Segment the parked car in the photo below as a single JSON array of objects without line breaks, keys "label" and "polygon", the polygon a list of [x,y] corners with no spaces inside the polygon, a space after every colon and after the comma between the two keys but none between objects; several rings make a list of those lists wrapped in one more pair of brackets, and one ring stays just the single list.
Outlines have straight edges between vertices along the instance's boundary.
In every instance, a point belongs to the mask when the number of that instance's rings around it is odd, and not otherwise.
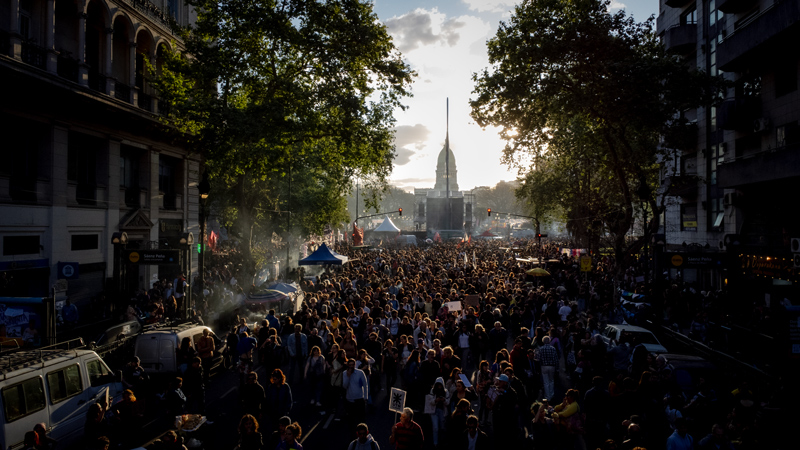
[{"label": "parked car", "polygon": [[642,343],[649,352],[658,354],[667,353],[667,349],[663,346],[652,332],[642,327],[632,325],[610,324],[605,327],[600,336],[608,346],[611,341],[620,342],[623,334],[636,337],[639,343]]},{"label": "parked car", "polygon": [[22,448],[25,433],[32,430],[37,423],[44,423],[49,436],[59,442],[59,448],[69,448],[77,443],[83,434],[87,411],[92,404],[103,401],[110,405],[116,399],[120,398],[123,389],[120,380],[97,353],[85,348],[81,340],[78,339],[32,350],[22,350],[14,352],[4,352],[0,357],[0,396],[2,403],[0,410],[0,449]]},{"label": "parked car", "polygon": [[212,372],[223,363],[223,356],[227,342],[217,337],[209,327],[190,323],[163,326],[146,329],[137,336],[134,353],[140,360],[145,372],[152,374],[173,374],[178,372],[177,351],[184,337],[190,337],[194,348],[199,340],[203,335],[203,330],[208,330],[215,343],[215,350],[211,370]]}]

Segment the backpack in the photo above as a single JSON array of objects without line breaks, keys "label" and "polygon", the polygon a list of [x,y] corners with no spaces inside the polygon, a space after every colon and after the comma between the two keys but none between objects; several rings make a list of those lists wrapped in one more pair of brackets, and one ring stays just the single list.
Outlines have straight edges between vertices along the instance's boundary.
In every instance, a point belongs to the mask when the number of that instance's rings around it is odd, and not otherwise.
[{"label": "backpack", "polygon": [[[348,450],[354,450],[357,442],[357,439],[350,443]],[[370,440],[372,441],[369,441],[371,445],[371,450],[377,450],[377,445],[375,441],[374,440]]]}]

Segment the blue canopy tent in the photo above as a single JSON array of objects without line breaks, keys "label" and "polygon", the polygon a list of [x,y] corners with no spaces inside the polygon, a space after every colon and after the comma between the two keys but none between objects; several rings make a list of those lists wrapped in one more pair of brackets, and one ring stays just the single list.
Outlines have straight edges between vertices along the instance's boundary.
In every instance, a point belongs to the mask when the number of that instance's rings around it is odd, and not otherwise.
[{"label": "blue canopy tent", "polygon": [[298,265],[341,265],[348,262],[349,258],[347,256],[341,255],[329,249],[326,244],[322,243],[317,250],[307,257],[299,261]]}]

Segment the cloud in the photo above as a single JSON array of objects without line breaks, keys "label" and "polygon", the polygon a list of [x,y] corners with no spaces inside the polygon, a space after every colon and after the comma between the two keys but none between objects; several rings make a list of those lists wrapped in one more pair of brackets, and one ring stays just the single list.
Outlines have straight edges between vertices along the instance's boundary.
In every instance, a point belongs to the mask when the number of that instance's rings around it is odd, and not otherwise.
[{"label": "cloud", "polygon": [[614,11],[622,9],[624,9],[628,6],[621,2],[616,0],[612,0],[609,5],[609,11]]},{"label": "cloud", "polygon": [[456,45],[460,38],[459,29],[464,27],[465,23],[452,18],[442,22],[444,16],[435,9],[430,11],[419,9],[398,17],[393,17],[385,21],[386,28],[392,36],[396,45],[404,54],[421,47],[439,44],[446,44],[451,47]]},{"label": "cloud", "polygon": [[513,8],[518,1],[516,0],[463,0],[471,10],[482,12],[506,12]]},{"label": "cloud", "polygon": [[391,184],[399,187],[408,186],[416,186],[420,185],[431,184],[435,182],[435,177],[425,178],[411,178],[391,179]]},{"label": "cloud", "polygon": [[427,140],[430,134],[430,130],[425,126],[421,124],[416,124],[412,126],[404,125],[395,127],[395,139],[396,155],[394,161],[395,165],[401,166],[409,163],[414,155],[419,151],[423,150]]}]

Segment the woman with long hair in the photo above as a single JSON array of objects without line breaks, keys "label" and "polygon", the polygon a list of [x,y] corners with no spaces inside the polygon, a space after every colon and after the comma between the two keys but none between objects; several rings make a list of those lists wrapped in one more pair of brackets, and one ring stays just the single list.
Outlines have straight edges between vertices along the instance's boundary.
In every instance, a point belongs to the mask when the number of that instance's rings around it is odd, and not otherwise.
[{"label": "woman with long hair", "polygon": [[286,427],[281,442],[275,450],[303,450],[303,446],[299,441],[302,435],[302,430],[300,426],[296,421]]},{"label": "woman with long hair", "polygon": [[489,361],[483,360],[479,365],[479,370],[475,372],[474,377],[473,384],[475,387],[480,399],[479,417],[482,423],[488,419],[489,409],[485,407],[487,399],[487,395],[490,387],[494,384],[494,377],[490,369]]},{"label": "woman with long hair", "polygon": [[341,348],[344,349],[346,355],[348,359],[356,359],[357,355],[358,347],[357,342],[352,330],[348,329],[344,334],[344,338],[341,344]]},{"label": "woman with long hair", "polygon": [[190,337],[184,337],[181,341],[180,347],[176,351],[176,361],[178,366],[179,374],[183,374],[191,364],[192,360],[199,355],[192,345],[192,341]]},{"label": "woman with long hair", "polygon": [[263,450],[263,440],[261,432],[259,432],[259,425],[255,417],[249,414],[245,414],[241,419],[238,426],[239,437],[238,450]]},{"label": "woman with long hair", "polygon": [[264,406],[261,411],[265,411],[269,422],[270,429],[275,429],[279,418],[283,416],[288,415],[291,410],[293,402],[291,387],[286,382],[286,378],[281,369],[274,369],[270,376],[270,382],[265,388],[265,395]]},{"label": "woman with long hair", "polygon": [[318,346],[314,346],[311,350],[311,354],[306,363],[304,371],[304,377],[308,382],[312,390],[311,399],[311,404],[321,407],[321,399],[325,378],[325,374],[327,370],[327,363],[325,359],[321,354],[321,350]]}]

